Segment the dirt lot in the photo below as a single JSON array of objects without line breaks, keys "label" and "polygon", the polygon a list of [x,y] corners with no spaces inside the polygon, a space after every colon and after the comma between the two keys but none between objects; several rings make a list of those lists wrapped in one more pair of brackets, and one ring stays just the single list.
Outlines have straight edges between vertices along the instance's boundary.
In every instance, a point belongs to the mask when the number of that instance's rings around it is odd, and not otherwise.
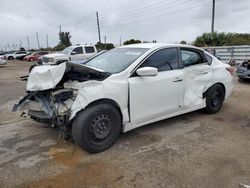
[{"label": "dirt lot", "polygon": [[25,82],[20,82],[19,77],[26,74],[31,63],[25,62],[11,61],[6,65],[0,67],[0,187],[149,187],[164,187],[175,188],[188,187],[192,188],[196,187],[203,188],[207,187],[232,188],[238,187],[239,183],[250,184],[250,83],[239,83],[235,78],[235,87],[232,96],[226,100],[222,109],[218,114],[210,115],[195,112],[166,120],[137,129],[121,135],[117,143],[109,150],[99,154],[91,155],[82,150],[71,141],[64,141],[59,138],[56,130],[50,128],[46,125],[37,123],[28,119],[20,118],[18,113],[11,112],[12,105],[25,93]]}]

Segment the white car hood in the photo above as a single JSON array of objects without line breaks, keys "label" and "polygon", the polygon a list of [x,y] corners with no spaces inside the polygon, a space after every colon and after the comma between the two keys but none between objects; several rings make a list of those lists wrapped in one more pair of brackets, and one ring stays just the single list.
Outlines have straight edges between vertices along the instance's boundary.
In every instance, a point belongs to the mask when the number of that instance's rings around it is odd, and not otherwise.
[{"label": "white car hood", "polygon": [[53,88],[59,83],[63,76],[66,69],[66,63],[62,63],[59,65],[52,66],[50,65],[37,66],[32,69],[29,75],[28,80],[26,87],[26,90],[31,91],[39,91]]},{"label": "white car hood", "polygon": [[64,57],[68,57],[68,55],[67,54],[59,53],[51,53],[53,54],[49,54],[42,56],[44,57],[51,58]]}]

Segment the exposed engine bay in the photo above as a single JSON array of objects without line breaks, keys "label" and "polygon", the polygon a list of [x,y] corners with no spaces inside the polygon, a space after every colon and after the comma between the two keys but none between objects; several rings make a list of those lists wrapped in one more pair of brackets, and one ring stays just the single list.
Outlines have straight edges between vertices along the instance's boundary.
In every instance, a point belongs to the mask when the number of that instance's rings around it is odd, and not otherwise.
[{"label": "exposed engine bay", "polygon": [[50,123],[52,128],[57,127],[60,131],[60,135],[66,139],[70,137],[71,122],[70,122],[69,118],[71,114],[71,107],[75,100],[77,96],[78,92],[78,88],[71,88],[71,82],[77,83],[86,82],[90,80],[101,81],[107,78],[111,74],[82,65],[66,62],[57,65],[48,65],[36,66],[31,68],[29,76],[21,77],[27,80],[26,95],[16,104],[14,106],[12,110],[14,111],[21,110],[25,113],[33,119],[39,122]]}]

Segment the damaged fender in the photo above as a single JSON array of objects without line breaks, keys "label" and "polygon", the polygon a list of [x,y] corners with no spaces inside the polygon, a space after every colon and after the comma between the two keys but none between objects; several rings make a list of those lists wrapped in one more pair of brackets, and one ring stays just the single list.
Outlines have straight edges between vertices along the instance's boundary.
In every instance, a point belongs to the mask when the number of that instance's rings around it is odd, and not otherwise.
[{"label": "damaged fender", "polygon": [[78,90],[78,94],[71,107],[71,111],[70,120],[71,120],[76,116],[77,112],[78,112],[84,109],[91,103],[95,101],[105,99],[115,101],[120,109],[120,110],[122,114],[123,122],[128,122],[129,120],[128,107],[127,109],[128,99],[128,92],[127,94],[128,87],[128,83],[125,81],[111,81],[110,79],[108,83],[104,82],[96,81],[90,80],[92,81],[83,82],[71,81],[64,83],[64,88],[70,88]]}]

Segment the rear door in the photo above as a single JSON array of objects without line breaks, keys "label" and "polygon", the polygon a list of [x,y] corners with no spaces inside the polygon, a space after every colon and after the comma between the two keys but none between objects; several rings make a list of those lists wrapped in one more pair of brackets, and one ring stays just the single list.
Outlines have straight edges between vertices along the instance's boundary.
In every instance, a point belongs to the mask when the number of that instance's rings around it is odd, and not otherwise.
[{"label": "rear door", "polygon": [[143,122],[158,118],[171,113],[180,111],[180,104],[182,100],[183,94],[183,71],[179,69],[178,57],[177,52],[177,48],[165,48],[167,49],[162,49],[155,52],[143,62],[139,68],[144,67],[154,67],[158,69],[158,75],[154,76],[145,76],[143,77],[136,75],[136,71],[128,80],[129,84],[129,102],[131,122],[134,124],[142,123]]},{"label": "rear door", "polygon": [[84,47],[85,51],[85,58],[87,59],[91,57],[96,54],[96,49],[92,46],[86,46]]},{"label": "rear door", "polygon": [[184,92],[183,105],[183,109],[186,109],[202,105],[203,99],[203,94],[205,90],[210,82],[212,78],[213,72],[213,70],[210,65],[207,61],[202,51],[196,49],[190,48],[181,48],[180,51],[181,60],[183,68],[184,74]]}]

